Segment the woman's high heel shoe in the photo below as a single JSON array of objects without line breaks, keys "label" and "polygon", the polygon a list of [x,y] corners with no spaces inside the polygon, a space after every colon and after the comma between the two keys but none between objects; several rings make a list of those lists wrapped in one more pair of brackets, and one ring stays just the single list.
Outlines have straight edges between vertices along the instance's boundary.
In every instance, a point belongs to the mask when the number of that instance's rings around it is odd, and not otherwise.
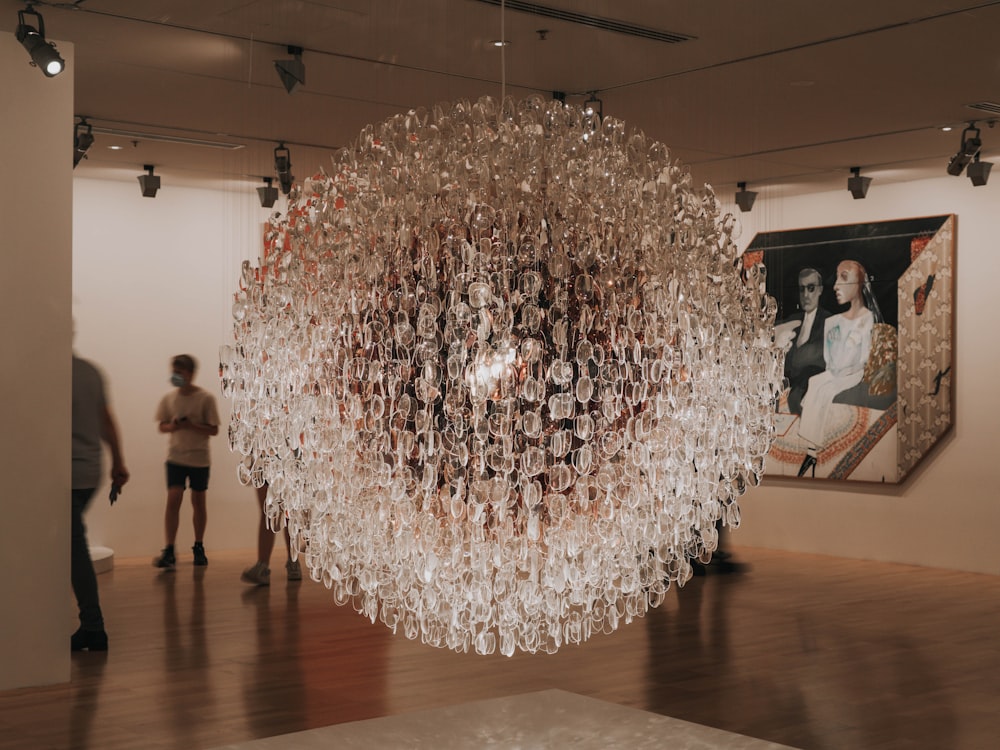
[{"label": "woman's high heel shoe", "polygon": [[799,477],[803,477],[811,468],[811,476],[815,479],[815,471],[817,462],[817,458],[813,455],[807,454],[801,465],[797,475]]}]

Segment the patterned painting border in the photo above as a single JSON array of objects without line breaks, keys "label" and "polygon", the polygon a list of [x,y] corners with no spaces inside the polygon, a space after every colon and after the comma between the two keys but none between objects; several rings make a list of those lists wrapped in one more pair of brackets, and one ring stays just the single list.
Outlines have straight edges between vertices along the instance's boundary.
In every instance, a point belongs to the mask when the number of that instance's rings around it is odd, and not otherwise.
[{"label": "patterned painting border", "polygon": [[[888,323],[895,326],[895,359],[883,350],[881,380],[875,379],[892,400],[894,393],[886,388],[895,373],[895,397],[891,403],[872,406],[859,401],[848,440],[838,427],[836,439],[819,452],[815,479],[840,480],[894,484],[902,483],[952,428],[954,417],[955,264],[956,256],[957,215],[943,215],[838,226],[798,229],[763,233],[754,238],[743,257],[744,265],[763,263],[768,269],[769,292],[775,288],[786,319],[798,300],[794,293],[798,268],[825,261],[826,284],[832,284],[832,271],[839,259],[848,259],[862,247],[868,248],[866,258],[877,265],[883,245],[892,255],[891,265],[869,273],[869,277],[884,284],[879,302]],[[768,477],[795,477],[806,452],[796,436],[796,414],[791,412],[784,417],[785,428],[768,457]]]}]

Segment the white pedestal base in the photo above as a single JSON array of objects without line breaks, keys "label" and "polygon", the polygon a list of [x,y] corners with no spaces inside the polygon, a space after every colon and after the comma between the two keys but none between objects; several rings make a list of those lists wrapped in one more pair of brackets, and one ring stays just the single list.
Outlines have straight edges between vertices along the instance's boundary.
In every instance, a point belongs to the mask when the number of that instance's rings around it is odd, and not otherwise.
[{"label": "white pedestal base", "polygon": [[90,546],[89,551],[96,575],[112,570],[114,566],[114,553],[112,549],[101,546]]}]

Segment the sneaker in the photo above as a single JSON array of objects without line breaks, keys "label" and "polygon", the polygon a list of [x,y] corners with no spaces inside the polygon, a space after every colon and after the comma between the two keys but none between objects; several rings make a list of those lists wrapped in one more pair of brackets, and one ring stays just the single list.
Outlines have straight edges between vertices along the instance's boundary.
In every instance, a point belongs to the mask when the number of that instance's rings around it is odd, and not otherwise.
[{"label": "sneaker", "polygon": [[173,547],[169,546],[163,549],[161,555],[158,557],[153,559],[153,566],[162,569],[173,570],[176,565],[176,560]]},{"label": "sneaker", "polygon": [[208,566],[208,560],[205,554],[203,543],[197,541],[192,548],[194,559],[194,566]]},{"label": "sneaker", "polygon": [[270,572],[268,567],[262,562],[258,562],[243,571],[240,578],[245,583],[258,586],[268,586],[270,579]]},{"label": "sneaker", "polygon": [[287,581],[298,581],[302,580],[301,564],[297,561],[288,560],[286,563]]},{"label": "sneaker", "polygon": [[95,631],[91,630],[84,630],[81,626],[71,637],[71,651],[108,651],[108,638],[106,632],[102,630]]}]

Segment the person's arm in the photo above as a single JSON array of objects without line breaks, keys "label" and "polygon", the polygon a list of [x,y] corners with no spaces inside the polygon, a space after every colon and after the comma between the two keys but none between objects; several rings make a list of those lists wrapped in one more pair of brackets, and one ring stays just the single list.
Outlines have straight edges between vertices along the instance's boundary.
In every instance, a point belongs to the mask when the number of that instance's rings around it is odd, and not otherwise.
[{"label": "person's arm", "polygon": [[202,404],[197,417],[200,421],[189,419],[175,422],[175,429],[183,429],[192,430],[208,436],[214,436],[218,434],[219,429],[218,427],[219,419],[214,399],[208,396]]},{"label": "person's arm", "polygon": [[109,447],[112,457],[111,480],[114,485],[121,487],[129,480],[130,475],[124,463],[119,434],[115,420],[109,407],[105,405],[101,410],[102,432],[102,438]]},{"label": "person's arm", "polygon": [[193,422],[190,420],[185,420],[172,423],[172,429],[164,430],[161,422],[161,431],[170,432],[183,429],[191,430],[211,436],[217,435],[219,430],[218,425],[204,424]]},{"label": "person's arm", "polygon": [[219,423],[220,421],[214,397],[209,396],[205,412],[205,423],[201,426],[206,428],[206,434],[210,436],[216,436],[219,432]]},{"label": "person's arm", "polygon": [[794,342],[803,321],[793,319],[774,325],[774,340],[777,347],[787,352],[791,347]]},{"label": "person's arm", "polygon": [[173,418],[167,405],[167,397],[163,397],[158,405],[155,417],[158,423],[158,431],[161,433],[173,433],[178,429],[176,421]]},{"label": "person's arm", "polygon": [[874,320],[870,313],[866,320],[858,332],[860,338],[858,359],[848,369],[851,375],[863,374],[871,353]]}]

